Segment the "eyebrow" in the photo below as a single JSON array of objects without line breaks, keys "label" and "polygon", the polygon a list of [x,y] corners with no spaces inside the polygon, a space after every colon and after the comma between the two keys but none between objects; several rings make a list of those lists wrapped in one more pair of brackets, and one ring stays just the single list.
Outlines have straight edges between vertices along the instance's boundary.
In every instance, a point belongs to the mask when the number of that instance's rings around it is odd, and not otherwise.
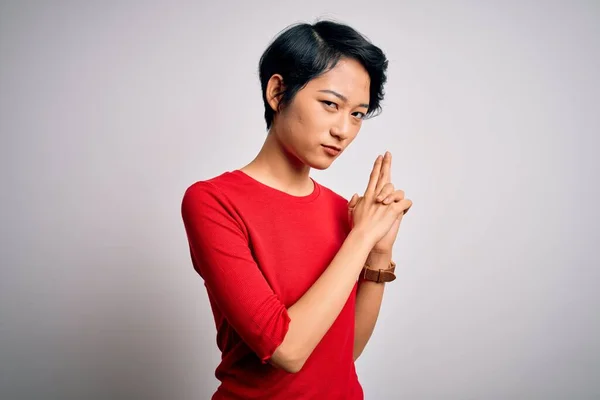
[{"label": "eyebrow", "polygon": [[[346,97],[343,95],[332,90],[329,90],[325,89],[323,90],[319,90],[319,92],[328,93],[333,95],[337,97],[343,101],[347,103],[348,101],[347,97]],[[358,105],[367,109],[369,108],[369,105],[365,103],[362,103]]]}]

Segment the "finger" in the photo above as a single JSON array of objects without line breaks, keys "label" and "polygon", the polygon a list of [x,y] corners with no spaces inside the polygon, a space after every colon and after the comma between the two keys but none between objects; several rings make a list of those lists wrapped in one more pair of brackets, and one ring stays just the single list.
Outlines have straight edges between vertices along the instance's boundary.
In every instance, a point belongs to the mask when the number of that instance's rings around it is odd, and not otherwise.
[{"label": "finger", "polygon": [[380,173],[381,169],[382,158],[381,155],[378,155],[371,173],[368,185],[365,191],[364,197],[374,198],[375,190]]},{"label": "finger", "polygon": [[408,212],[412,206],[412,201],[411,201],[409,206],[404,210],[404,215],[408,213]]},{"label": "finger", "polygon": [[348,204],[348,207],[351,209],[355,207],[358,202],[359,197],[358,194],[355,193],[352,197]]},{"label": "finger", "polygon": [[359,196],[355,193],[348,204],[347,216],[350,227],[353,227],[353,216],[354,208],[356,205],[358,201]]},{"label": "finger", "polygon": [[392,183],[388,183],[383,186],[383,187],[378,195],[376,199],[378,201],[382,201],[387,197],[388,197],[394,193],[394,187]]},{"label": "finger", "polygon": [[407,210],[412,206],[412,201],[408,199],[403,199],[393,203],[390,207],[393,207],[396,211],[397,212],[402,215],[406,214]]},{"label": "finger", "polygon": [[392,202],[400,201],[400,200],[404,199],[405,195],[404,191],[402,190],[397,190],[392,193],[387,195],[386,196],[382,201],[385,204],[389,204]]},{"label": "finger", "polygon": [[379,193],[385,184],[391,182],[391,166],[392,156],[390,152],[386,150],[383,160],[380,175],[377,186],[374,193]]}]

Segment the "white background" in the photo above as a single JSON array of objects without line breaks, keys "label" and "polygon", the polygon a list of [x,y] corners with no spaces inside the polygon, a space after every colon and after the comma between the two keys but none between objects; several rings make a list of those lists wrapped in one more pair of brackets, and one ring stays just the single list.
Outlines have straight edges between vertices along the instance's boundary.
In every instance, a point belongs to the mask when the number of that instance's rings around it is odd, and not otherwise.
[{"label": "white background", "polygon": [[256,155],[266,135],[257,69],[261,53],[276,34],[290,24],[329,17],[352,25],[384,50],[391,61],[383,114],[365,123],[356,141],[328,171],[312,171],[314,179],[347,197],[364,190],[374,158],[389,149],[394,155],[392,180],[415,204],[404,220],[394,251],[399,278],[387,287],[381,316],[374,334],[357,366],[367,399],[600,399],[600,253],[598,197],[600,132],[600,7],[597,1],[327,1],[182,2],[166,1],[16,1],[2,2],[0,10],[0,200],[0,399],[208,399],[218,385],[213,373],[218,361],[214,323],[202,282],[191,266],[180,210],[181,196],[190,184],[245,165]]}]

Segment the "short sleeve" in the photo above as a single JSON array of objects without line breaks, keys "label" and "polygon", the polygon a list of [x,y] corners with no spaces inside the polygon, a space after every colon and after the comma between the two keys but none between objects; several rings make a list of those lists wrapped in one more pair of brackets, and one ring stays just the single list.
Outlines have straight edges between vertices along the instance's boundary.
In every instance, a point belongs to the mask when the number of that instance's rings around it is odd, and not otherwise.
[{"label": "short sleeve", "polygon": [[210,182],[202,181],[190,186],[184,194],[181,208],[182,216],[195,268],[203,279],[210,296],[229,323],[242,339],[257,355],[264,364],[269,360],[276,349],[282,342],[289,328],[290,318],[284,305],[266,281],[252,255],[247,237],[236,218],[228,199]]}]

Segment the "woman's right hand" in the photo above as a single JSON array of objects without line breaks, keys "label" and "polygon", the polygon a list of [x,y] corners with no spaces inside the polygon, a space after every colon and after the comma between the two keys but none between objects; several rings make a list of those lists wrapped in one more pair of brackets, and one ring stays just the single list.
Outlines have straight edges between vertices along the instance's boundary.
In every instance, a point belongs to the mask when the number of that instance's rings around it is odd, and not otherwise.
[{"label": "woman's right hand", "polygon": [[351,216],[352,222],[352,229],[361,232],[367,240],[371,241],[373,245],[386,235],[391,228],[394,222],[401,217],[410,206],[410,201],[405,201],[393,202],[389,204],[385,204],[375,201],[378,194],[376,191],[378,181],[382,175],[381,170],[383,161],[383,157],[379,155],[376,160],[370,176],[369,182],[364,194],[355,205]]}]

